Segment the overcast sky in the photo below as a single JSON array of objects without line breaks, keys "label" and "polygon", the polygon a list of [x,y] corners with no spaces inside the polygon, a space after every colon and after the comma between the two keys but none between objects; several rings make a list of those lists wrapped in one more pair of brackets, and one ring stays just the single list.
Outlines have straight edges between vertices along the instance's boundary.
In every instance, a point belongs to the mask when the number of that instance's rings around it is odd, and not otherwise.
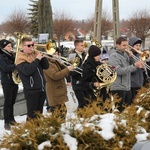
[{"label": "overcast sky", "polygon": [[[94,14],[95,6],[95,0],[51,0],[52,8],[54,13],[59,10],[69,14],[73,19],[81,20],[90,18],[90,16]],[[120,15],[119,13],[120,19],[126,19],[130,17],[135,11],[143,9],[149,9],[150,11],[150,0],[119,0],[119,7]],[[27,4],[32,3],[28,0],[12,0],[14,1],[8,0],[1,0],[0,7],[0,23],[4,21],[14,10],[22,10],[27,11],[28,7],[29,8],[31,7]],[[103,9],[112,14],[112,0],[103,0]]]}]

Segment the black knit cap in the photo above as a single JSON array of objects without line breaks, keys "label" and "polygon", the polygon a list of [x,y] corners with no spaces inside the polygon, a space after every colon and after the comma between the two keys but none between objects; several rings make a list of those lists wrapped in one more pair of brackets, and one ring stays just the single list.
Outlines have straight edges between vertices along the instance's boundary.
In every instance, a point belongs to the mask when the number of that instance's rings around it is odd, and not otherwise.
[{"label": "black knit cap", "polygon": [[94,57],[100,55],[101,53],[101,49],[94,45],[91,45],[88,51],[90,57]]},{"label": "black knit cap", "polygon": [[0,48],[2,48],[2,49],[6,47],[7,45],[11,43],[11,42],[5,39],[1,39],[3,40],[0,40]]}]

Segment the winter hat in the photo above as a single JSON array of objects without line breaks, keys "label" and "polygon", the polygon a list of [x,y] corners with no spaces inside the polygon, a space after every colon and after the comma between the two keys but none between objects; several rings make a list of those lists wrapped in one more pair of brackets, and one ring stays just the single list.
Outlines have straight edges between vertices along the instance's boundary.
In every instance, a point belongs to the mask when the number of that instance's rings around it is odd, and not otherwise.
[{"label": "winter hat", "polygon": [[102,55],[101,54],[101,59],[102,61],[109,58],[109,55],[107,54],[107,50],[103,48]]},{"label": "winter hat", "polygon": [[11,42],[5,39],[1,39],[3,40],[0,40],[0,48],[2,48],[2,49],[6,47],[7,45],[11,43]]},{"label": "winter hat", "polygon": [[100,55],[101,53],[101,49],[94,45],[91,45],[88,51],[90,57],[94,57]]},{"label": "winter hat", "polygon": [[133,37],[129,38],[129,45],[133,47],[135,44],[141,44],[142,42],[142,40],[140,38],[136,37]]},{"label": "winter hat", "polygon": [[105,54],[102,54],[101,59],[102,61],[106,59],[109,59],[109,55],[107,53],[103,53]]}]

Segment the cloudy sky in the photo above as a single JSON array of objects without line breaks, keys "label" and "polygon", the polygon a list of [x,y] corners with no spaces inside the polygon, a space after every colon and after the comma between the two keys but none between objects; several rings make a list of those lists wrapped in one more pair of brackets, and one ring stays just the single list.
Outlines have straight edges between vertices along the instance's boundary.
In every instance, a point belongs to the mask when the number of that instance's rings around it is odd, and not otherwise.
[{"label": "cloudy sky", "polygon": [[[94,14],[95,6],[95,0],[51,0],[52,8],[54,13],[57,11],[64,11],[64,12],[69,14],[72,18],[79,20],[86,19],[90,16]],[[145,9],[150,9],[150,0],[119,0],[120,19],[126,19],[130,17],[132,13],[138,10]],[[1,0],[0,9],[0,23],[4,21],[14,10],[20,10],[27,11],[28,7],[29,8],[31,7],[27,4],[32,3],[28,0],[13,0],[11,3],[10,0]],[[112,14],[112,0],[103,0],[103,9]]]}]

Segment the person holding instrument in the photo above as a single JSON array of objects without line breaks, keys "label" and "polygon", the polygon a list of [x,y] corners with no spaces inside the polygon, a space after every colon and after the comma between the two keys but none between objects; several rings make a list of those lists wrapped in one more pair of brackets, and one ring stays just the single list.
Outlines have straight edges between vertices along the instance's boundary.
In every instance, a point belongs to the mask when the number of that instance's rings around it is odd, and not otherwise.
[{"label": "person holding instrument", "polygon": [[49,65],[48,61],[43,54],[38,51],[34,51],[33,47],[34,45],[32,41],[32,38],[25,36],[21,39],[21,51],[20,51],[17,53],[16,62],[18,73],[22,81],[24,94],[25,96],[27,107],[27,120],[33,119],[37,117],[36,113],[38,112],[41,113],[43,112],[43,108],[44,102],[46,98],[45,85],[45,80],[44,76],[43,69],[48,69]]},{"label": "person holding instrument", "polygon": [[99,92],[94,92],[94,89],[99,88],[100,88],[99,85],[100,87],[100,82],[102,82],[98,77],[96,74],[97,68],[98,66],[103,64],[104,63],[100,62],[101,53],[101,49],[98,47],[94,45],[91,45],[89,48],[88,53],[88,57],[84,64],[83,65],[83,71],[82,82],[83,86],[85,89],[85,96],[88,102],[86,103],[88,104],[94,101],[99,97],[101,97],[103,101],[105,101],[107,97],[106,87],[101,88],[101,89],[97,91]]},{"label": "person holding instrument", "polygon": [[[143,68],[143,63],[140,61],[136,61],[135,63],[131,64],[130,61],[130,57],[128,53],[126,51],[128,43],[127,39],[123,37],[119,37],[116,41],[116,49],[110,56],[108,62],[111,66],[115,66],[116,67],[117,77],[113,84],[111,85],[110,86],[110,91],[112,95],[116,95],[116,93],[118,97],[122,99],[121,100],[118,104],[118,109],[121,113],[124,109],[124,104],[129,105],[130,105],[131,101],[131,72],[133,72],[137,70],[137,68]],[[132,54],[131,57],[133,57]]]},{"label": "person holding instrument", "polygon": [[[44,70],[44,73],[46,81],[46,90],[47,98],[49,106],[49,111],[53,113],[57,108],[60,111],[61,111],[62,106],[64,106],[65,102],[69,101],[68,100],[67,93],[67,89],[65,79],[69,73],[69,72],[73,70],[75,68],[71,65],[66,67],[67,66],[64,66],[62,62],[58,60],[54,59],[50,57],[49,59],[48,57],[49,64],[49,68],[46,70]],[[58,51],[56,51],[53,55],[55,58],[57,54],[58,56]],[[61,114],[65,112],[60,112],[60,114],[64,116],[65,115]]]},{"label": "person holding instrument", "polygon": [[[131,88],[132,100],[134,99],[135,95],[136,95],[138,90],[143,86],[144,80],[144,75],[143,77],[144,73],[144,69],[142,68],[137,68],[137,70],[131,73]],[[140,57],[141,57],[139,53],[138,53],[133,49],[135,49],[140,52],[141,52],[140,50],[141,44],[142,42],[140,38],[136,37],[131,37],[130,39],[129,37],[129,42],[128,42],[131,47],[131,50],[132,52],[136,57],[140,59]],[[137,61],[133,59],[135,58],[130,57],[132,58],[131,62],[133,62],[133,63]]]},{"label": "person holding instrument", "polygon": [[2,88],[4,96],[4,106],[3,110],[4,118],[4,127],[6,130],[10,130],[11,129],[11,125],[14,125],[16,122],[14,118],[14,105],[16,100],[18,89],[18,85],[14,83],[13,79],[12,78],[12,72],[16,69],[16,65],[14,64],[15,58],[13,54],[11,53],[12,47],[11,42],[5,39],[2,39],[0,42],[0,64],[1,82]]},{"label": "person holding instrument", "polygon": [[[75,94],[77,98],[79,104],[79,108],[83,108],[86,104],[86,101],[84,93],[85,90],[82,84],[82,74],[79,73],[75,71],[72,71],[68,74],[70,75],[72,87]],[[74,53],[77,58],[79,58],[80,61],[78,67],[82,68],[82,65],[84,61],[86,55],[84,51],[84,44],[83,40],[79,39],[78,39],[74,41],[74,44],[75,48],[73,53]]]}]

